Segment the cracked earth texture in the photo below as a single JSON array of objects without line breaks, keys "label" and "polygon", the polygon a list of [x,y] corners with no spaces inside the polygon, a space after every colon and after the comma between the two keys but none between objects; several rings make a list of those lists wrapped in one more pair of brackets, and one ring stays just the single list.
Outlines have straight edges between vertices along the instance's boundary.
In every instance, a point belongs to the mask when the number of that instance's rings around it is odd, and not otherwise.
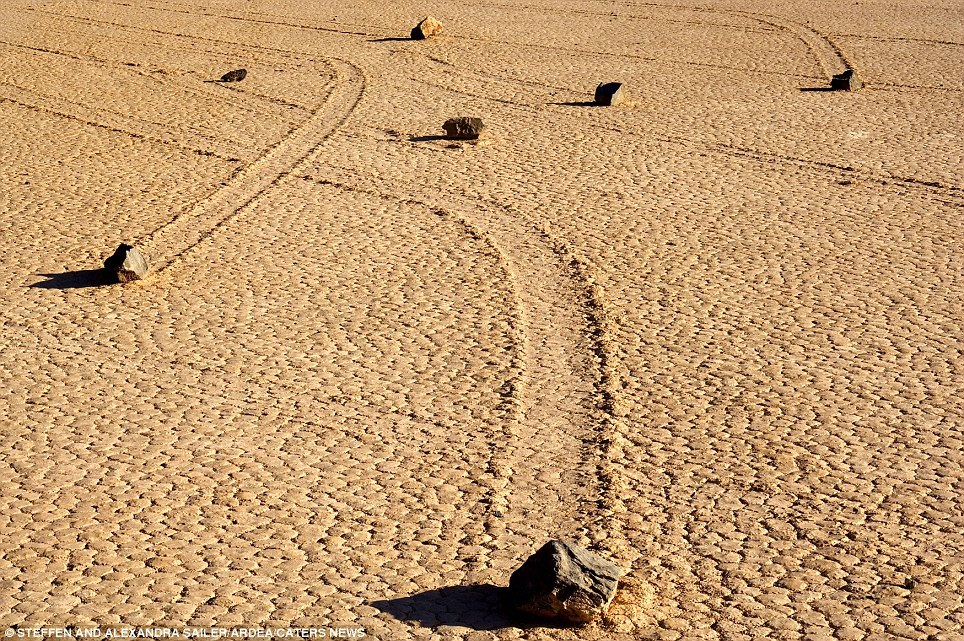
[{"label": "cracked earth texture", "polygon": [[[0,626],[363,626],[373,639],[751,639],[871,641],[964,639],[964,357],[964,185],[962,181],[964,26],[958,2],[527,0],[436,4],[265,0],[6,0],[0,10]],[[628,572],[606,619],[572,631],[507,617],[499,600],[513,568],[550,537],[565,537],[611,558]],[[107,284],[99,266],[121,241],[139,245],[153,262],[149,279],[124,286]],[[443,140],[440,123],[456,115],[481,116],[488,135],[472,143]],[[596,83],[624,81],[631,103],[614,109],[589,105]],[[406,34],[428,9],[446,25],[442,36],[415,43]],[[852,67],[867,84],[859,93],[827,92],[830,76]],[[241,66],[249,72],[240,84],[211,82]]]}]

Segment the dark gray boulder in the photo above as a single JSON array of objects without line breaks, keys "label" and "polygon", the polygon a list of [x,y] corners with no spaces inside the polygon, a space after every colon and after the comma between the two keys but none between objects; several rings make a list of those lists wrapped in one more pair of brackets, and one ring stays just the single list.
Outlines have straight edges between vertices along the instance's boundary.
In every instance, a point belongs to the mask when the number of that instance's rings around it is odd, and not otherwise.
[{"label": "dark gray boulder", "polygon": [[478,139],[482,132],[485,126],[481,118],[473,117],[458,117],[447,120],[443,124],[443,129],[446,135],[446,138],[458,140],[471,140]]},{"label": "dark gray boulder", "polygon": [[604,106],[616,106],[626,101],[626,94],[621,83],[612,82],[610,83],[603,83],[598,85],[595,91],[594,100],[597,105]]},{"label": "dark gray boulder", "polygon": [[104,263],[104,268],[116,275],[119,282],[126,283],[144,278],[149,270],[149,265],[145,256],[134,246],[122,243]]},{"label": "dark gray boulder", "polygon": [[520,611],[570,624],[583,624],[591,622],[604,614],[615,596],[622,571],[617,566],[603,558],[578,546],[553,539],[525,561],[510,577],[508,597],[511,606]]},{"label": "dark gray boulder", "polygon": [[426,17],[413,28],[411,34],[411,39],[423,40],[441,33],[443,29],[441,22],[432,17]]},{"label": "dark gray boulder", "polygon": [[863,87],[863,83],[855,73],[853,69],[849,69],[841,73],[833,75],[831,82],[831,90],[838,91],[857,91]]},{"label": "dark gray boulder", "polygon": [[221,77],[220,82],[240,82],[245,78],[247,73],[246,69],[238,69],[226,73]]}]

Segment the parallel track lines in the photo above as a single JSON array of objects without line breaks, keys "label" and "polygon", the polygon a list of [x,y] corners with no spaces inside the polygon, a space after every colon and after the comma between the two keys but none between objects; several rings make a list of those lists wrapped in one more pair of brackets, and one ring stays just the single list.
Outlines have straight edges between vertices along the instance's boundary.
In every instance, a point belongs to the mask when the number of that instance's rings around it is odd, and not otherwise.
[{"label": "parallel track lines", "polygon": [[194,204],[154,231],[138,240],[147,250],[171,258],[157,268],[157,272],[164,272],[217,230],[251,209],[265,193],[298,168],[311,160],[325,139],[345,123],[364,94],[366,83],[364,76],[358,68],[344,61],[335,61],[336,71],[334,86],[324,102],[306,121],[268,149],[255,161],[237,171],[225,184]]}]

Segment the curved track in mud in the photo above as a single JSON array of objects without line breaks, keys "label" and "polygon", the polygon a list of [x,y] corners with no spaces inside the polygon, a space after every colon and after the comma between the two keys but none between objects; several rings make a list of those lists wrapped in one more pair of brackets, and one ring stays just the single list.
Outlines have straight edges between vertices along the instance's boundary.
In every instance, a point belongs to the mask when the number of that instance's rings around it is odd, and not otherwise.
[{"label": "curved track in mud", "polygon": [[167,262],[158,266],[156,271],[163,272],[206,237],[257,202],[258,198],[305,162],[310,162],[313,154],[329,134],[347,121],[365,91],[365,78],[356,67],[343,61],[333,61],[333,82],[328,94],[306,120],[267,150],[253,162],[241,168],[221,187],[146,236],[137,240],[151,253],[167,257]]}]

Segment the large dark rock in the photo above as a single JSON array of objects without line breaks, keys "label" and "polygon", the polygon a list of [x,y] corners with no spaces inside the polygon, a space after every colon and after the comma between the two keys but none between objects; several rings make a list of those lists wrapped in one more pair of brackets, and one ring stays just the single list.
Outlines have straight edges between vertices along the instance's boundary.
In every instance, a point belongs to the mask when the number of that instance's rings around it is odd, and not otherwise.
[{"label": "large dark rock", "polygon": [[622,103],[627,99],[621,83],[612,82],[610,83],[603,83],[598,85],[595,91],[594,100],[597,105],[604,106],[616,106]]},{"label": "large dark rock", "polygon": [[523,612],[572,624],[582,624],[590,622],[602,616],[615,596],[621,571],[617,566],[597,555],[575,545],[553,539],[530,557],[511,575],[508,594],[511,606]]},{"label": "large dark rock", "polygon": [[478,139],[485,126],[481,118],[473,117],[458,117],[447,120],[443,124],[443,129],[448,139],[465,140],[469,140]]},{"label": "large dark rock", "polygon": [[420,40],[429,38],[442,32],[443,28],[441,22],[432,17],[426,17],[413,28],[411,34],[411,38]]},{"label": "large dark rock", "polygon": [[221,77],[220,82],[239,82],[245,78],[247,73],[246,69],[238,69],[226,73]]},{"label": "large dark rock", "polygon": [[105,269],[115,274],[119,282],[124,283],[142,279],[147,273],[149,269],[148,261],[136,247],[121,243],[113,255],[105,260],[104,265]]},{"label": "large dark rock", "polygon": [[831,90],[840,91],[857,91],[863,87],[863,83],[855,73],[853,69],[849,69],[841,73],[833,75],[831,82]]}]

